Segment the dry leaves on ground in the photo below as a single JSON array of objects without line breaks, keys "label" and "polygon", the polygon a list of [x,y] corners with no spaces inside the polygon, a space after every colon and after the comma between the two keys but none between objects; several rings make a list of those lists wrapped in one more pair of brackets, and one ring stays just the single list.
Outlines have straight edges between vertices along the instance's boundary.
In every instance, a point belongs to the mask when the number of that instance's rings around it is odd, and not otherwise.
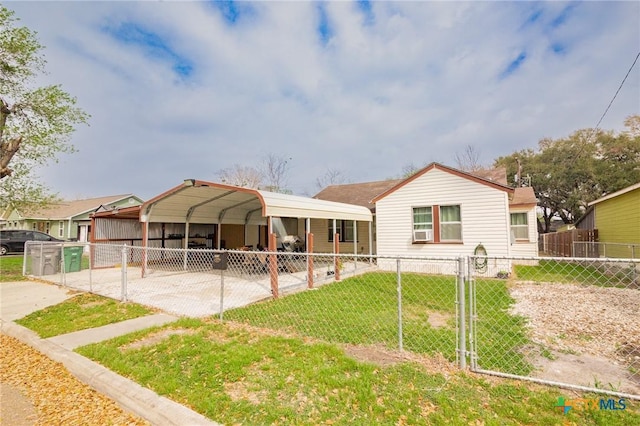
[{"label": "dry leaves on ground", "polygon": [[14,338],[0,334],[0,383],[7,385],[3,387],[9,391],[18,392],[32,404],[35,409],[37,419],[33,419],[33,414],[26,424],[45,425],[57,424],[62,425],[148,425],[148,422],[122,410],[116,403],[75,378],[63,365],[48,358],[41,353]]},{"label": "dry leaves on ground", "polygon": [[640,291],[636,289],[613,288],[567,284],[545,284],[519,283],[511,289],[511,294],[516,301],[512,312],[528,318],[534,341],[559,351],[585,353],[606,357],[622,364],[640,366]]}]

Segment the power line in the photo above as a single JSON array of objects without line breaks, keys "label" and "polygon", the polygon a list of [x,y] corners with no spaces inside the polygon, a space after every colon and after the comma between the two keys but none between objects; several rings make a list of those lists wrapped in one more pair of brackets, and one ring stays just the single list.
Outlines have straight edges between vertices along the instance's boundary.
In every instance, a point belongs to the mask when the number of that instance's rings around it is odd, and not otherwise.
[{"label": "power line", "polygon": [[637,62],[640,56],[640,50],[635,58],[635,59],[618,88],[610,102],[594,128],[591,133],[587,139],[587,141],[590,140],[593,135],[598,129],[602,121],[606,115],[615,100],[617,96]]}]

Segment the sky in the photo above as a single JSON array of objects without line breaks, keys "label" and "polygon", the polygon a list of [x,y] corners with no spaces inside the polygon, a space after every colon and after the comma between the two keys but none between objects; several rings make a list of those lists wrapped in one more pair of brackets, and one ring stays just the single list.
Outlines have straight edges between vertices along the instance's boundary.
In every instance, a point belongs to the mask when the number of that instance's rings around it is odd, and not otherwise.
[{"label": "sky", "polygon": [[[420,167],[434,161],[456,168],[456,157],[472,146],[482,164],[490,166],[495,159],[525,148],[536,149],[541,138],[564,138],[576,130],[595,127],[640,51],[640,2],[582,2],[336,1],[328,2],[160,1],[9,1],[2,4],[14,11],[21,24],[37,32],[47,63],[47,75],[40,77],[37,84],[60,84],[91,117],[88,126],[79,126],[71,141],[78,151],[38,171],[39,177],[55,192],[67,200],[133,193],[147,200],[189,179],[220,181],[220,171],[236,166],[259,166],[269,154],[287,160],[286,188],[301,196],[319,192],[316,182],[329,170],[340,171],[346,184],[398,178],[408,166]],[[640,113],[640,63],[633,68],[599,127],[606,130],[623,131],[625,117]]]}]

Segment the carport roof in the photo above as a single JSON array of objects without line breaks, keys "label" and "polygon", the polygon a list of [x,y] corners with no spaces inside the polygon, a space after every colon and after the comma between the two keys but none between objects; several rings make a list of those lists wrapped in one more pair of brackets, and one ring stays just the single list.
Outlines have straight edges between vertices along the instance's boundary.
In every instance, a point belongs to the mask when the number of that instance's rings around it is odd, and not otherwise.
[{"label": "carport roof", "polygon": [[237,224],[262,223],[266,217],[285,217],[354,220],[372,222],[371,212],[366,207],[265,191],[191,179],[187,179],[181,184],[149,200],[140,207],[140,222],[191,223],[233,223]]}]

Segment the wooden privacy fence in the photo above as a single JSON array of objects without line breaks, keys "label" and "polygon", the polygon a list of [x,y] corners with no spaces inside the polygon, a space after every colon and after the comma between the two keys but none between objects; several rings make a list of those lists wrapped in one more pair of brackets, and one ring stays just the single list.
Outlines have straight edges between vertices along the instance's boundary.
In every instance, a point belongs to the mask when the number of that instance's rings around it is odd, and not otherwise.
[{"label": "wooden privacy fence", "polygon": [[598,229],[589,230],[575,229],[572,230],[553,233],[542,234],[542,251],[548,255],[566,257],[576,257],[599,258],[599,251],[598,244],[591,245],[587,244],[578,246],[579,253],[574,253],[574,242],[598,242]]}]

